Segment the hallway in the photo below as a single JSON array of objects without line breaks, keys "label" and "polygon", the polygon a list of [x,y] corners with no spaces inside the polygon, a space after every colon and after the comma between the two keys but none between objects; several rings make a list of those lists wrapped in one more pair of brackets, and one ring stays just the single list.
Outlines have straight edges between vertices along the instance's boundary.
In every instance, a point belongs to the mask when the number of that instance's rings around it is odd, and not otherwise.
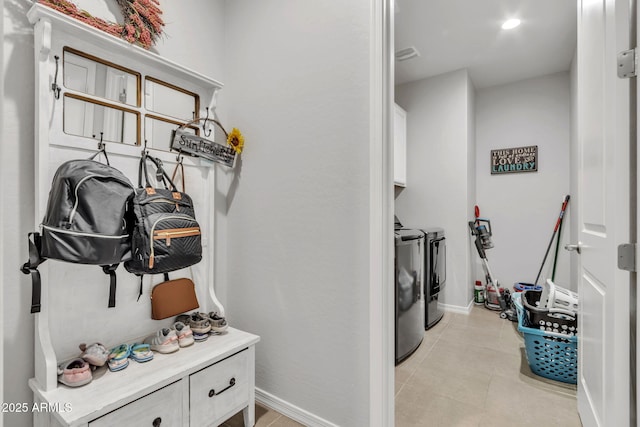
[{"label": "hallway", "polygon": [[576,386],[545,379],[532,373],[526,360],[524,342],[518,331],[516,323],[500,319],[497,312],[493,312],[482,307],[474,306],[470,315],[446,312],[443,319],[434,327],[425,333],[425,338],[416,352],[395,368],[396,405],[395,410],[395,427],[419,426],[424,427],[509,427],[544,426],[580,427],[581,423],[577,413]]}]

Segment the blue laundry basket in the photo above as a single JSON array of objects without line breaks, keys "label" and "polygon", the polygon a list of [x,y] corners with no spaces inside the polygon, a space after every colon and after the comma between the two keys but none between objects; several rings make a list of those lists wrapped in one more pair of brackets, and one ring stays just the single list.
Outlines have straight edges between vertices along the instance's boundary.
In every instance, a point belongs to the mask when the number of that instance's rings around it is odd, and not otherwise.
[{"label": "blue laundry basket", "polygon": [[532,372],[543,377],[570,384],[577,384],[577,336],[569,336],[528,327],[525,313],[520,299],[516,298],[514,302],[518,315],[518,330],[523,334],[527,359]]}]

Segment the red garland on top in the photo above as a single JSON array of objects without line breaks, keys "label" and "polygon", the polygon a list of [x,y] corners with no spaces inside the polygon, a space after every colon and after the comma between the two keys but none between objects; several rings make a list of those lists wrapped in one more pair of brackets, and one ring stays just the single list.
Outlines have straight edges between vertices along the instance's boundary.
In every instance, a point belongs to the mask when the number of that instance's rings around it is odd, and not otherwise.
[{"label": "red garland on top", "polygon": [[41,3],[92,26],[110,34],[147,49],[153,45],[162,33],[164,25],[158,0],[116,0],[124,18],[124,24],[113,23],[93,16],[84,10],[79,9],[73,2],[65,0],[37,0]]}]

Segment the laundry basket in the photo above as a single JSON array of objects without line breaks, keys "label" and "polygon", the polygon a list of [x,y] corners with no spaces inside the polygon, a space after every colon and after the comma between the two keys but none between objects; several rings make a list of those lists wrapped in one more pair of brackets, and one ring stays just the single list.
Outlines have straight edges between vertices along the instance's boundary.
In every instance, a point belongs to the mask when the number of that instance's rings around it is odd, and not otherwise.
[{"label": "laundry basket", "polygon": [[527,290],[521,294],[521,303],[525,310],[525,317],[528,321],[527,324],[533,328],[545,331],[559,333],[564,335],[573,336],[577,334],[577,314],[576,312],[560,308],[552,308],[540,307],[541,291]]},{"label": "laundry basket", "polygon": [[529,326],[526,314],[521,302],[518,297],[514,302],[516,306],[518,315],[518,330],[523,334],[527,360],[533,373],[546,378],[570,384],[577,384],[577,336],[568,336],[556,333],[538,330]]}]

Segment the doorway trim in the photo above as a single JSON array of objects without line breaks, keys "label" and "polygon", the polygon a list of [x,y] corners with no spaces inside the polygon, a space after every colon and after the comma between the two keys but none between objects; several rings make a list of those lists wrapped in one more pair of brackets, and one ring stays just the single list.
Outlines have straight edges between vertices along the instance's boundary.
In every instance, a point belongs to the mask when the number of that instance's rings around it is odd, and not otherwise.
[{"label": "doorway trim", "polygon": [[370,299],[369,332],[370,340],[369,427],[384,427],[394,425],[394,389],[394,321],[393,286],[388,285],[394,281],[393,252],[393,172],[392,121],[391,107],[394,99],[393,72],[393,0],[371,1],[370,84],[370,176],[369,229],[370,235],[369,250]]}]

